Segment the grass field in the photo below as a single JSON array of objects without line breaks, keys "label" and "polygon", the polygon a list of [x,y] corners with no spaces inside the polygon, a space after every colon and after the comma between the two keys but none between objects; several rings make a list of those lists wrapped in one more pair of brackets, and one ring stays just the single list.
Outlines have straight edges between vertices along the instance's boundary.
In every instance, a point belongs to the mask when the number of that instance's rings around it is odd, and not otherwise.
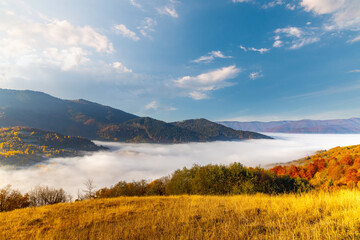
[{"label": "grass field", "polygon": [[260,195],[220,196],[181,196],[159,197],[122,197],[114,199],[101,199],[34,208],[21,209],[10,212],[0,213],[0,239],[360,239],[360,192],[347,190],[330,193],[311,193],[299,195],[280,195],[276,196]]}]

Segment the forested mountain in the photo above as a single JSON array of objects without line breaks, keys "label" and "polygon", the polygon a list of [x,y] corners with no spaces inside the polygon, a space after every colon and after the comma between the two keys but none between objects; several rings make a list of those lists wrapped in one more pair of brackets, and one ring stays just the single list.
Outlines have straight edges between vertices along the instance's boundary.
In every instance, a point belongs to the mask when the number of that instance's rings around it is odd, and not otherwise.
[{"label": "forested mountain", "polygon": [[248,131],[263,132],[270,132],[293,133],[360,133],[360,118],[351,118],[349,119],[321,120],[310,120],[288,121],[281,121],[261,122],[257,121],[249,122],[229,121],[225,121],[217,122],[223,125],[238,130]]},{"label": "forested mountain", "polygon": [[81,136],[89,138],[96,138],[97,131],[108,124],[116,124],[127,121],[131,119],[137,118],[137,116],[109,107],[83,100],[76,100],[72,101],[56,98],[42,92],[11,90],[0,89],[0,127],[26,126],[40,129],[49,130],[72,136]]},{"label": "forested mountain", "polygon": [[10,128],[0,128],[0,165],[8,165],[23,166],[35,164],[52,157],[66,157],[83,155],[83,151],[96,151],[107,148],[97,146],[90,140],[80,137],[75,137],[65,136],[54,132],[46,131],[25,127],[14,127]]},{"label": "forested mountain", "polygon": [[205,120],[191,120],[183,122],[169,123],[146,117],[140,117],[117,109],[84,100],[62,100],[41,92],[12,90],[0,89],[0,127],[5,127],[24,126],[58,132],[65,135],[74,136],[80,136],[92,139],[126,142],[172,143],[224,140],[232,140],[256,138],[270,138],[260,134],[232,130],[221,125]]},{"label": "forested mountain", "polygon": [[206,119],[193,119],[177,122],[172,123],[173,125],[195,132],[203,136],[205,141],[227,140],[236,139],[270,139],[270,137],[254,132],[242,131],[235,130],[229,127],[224,126],[210,121]]}]

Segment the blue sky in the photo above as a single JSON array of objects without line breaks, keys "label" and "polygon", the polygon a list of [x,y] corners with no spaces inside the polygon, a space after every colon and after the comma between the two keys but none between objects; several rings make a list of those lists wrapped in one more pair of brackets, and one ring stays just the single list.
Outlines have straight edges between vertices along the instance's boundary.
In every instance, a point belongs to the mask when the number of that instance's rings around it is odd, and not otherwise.
[{"label": "blue sky", "polygon": [[60,98],[71,99],[83,98],[143,116],[149,116],[167,121],[204,117],[213,120],[239,120],[322,119],[360,117],[360,0],[216,0],[212,1],[164,0],[106,0],[50,1],[30,0],[26,1],[0,0],[0,88],[25,89],[43,91]]}]

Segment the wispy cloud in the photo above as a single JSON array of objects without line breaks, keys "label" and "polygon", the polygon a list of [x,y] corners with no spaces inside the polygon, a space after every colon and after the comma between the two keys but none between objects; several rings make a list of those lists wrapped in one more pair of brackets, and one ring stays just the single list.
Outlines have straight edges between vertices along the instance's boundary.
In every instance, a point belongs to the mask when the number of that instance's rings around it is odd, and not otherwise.
[{"label": "wispy cloud", "polygon": [[136,33],[127,28],[124,24],[118,24],[120,25],[115,25],[114,28],[115,29],[117,33],[121,34],[122,36],[133,40],[136,41],[140,40],[140,39],[136,34]]},{"label": "wispy cloud", "polygon": [[354,43],[360,41],[360,35],[350,40],[349,41],[350,43]]},{"label": "wispy cloud", "polygon": [[155,26],[157,25],[157,21],[151,18],[147,17],[140,23],[142,24],[138,27],[137,28],[144,37],[150,37],[149,33],[155,32]]},{"label": "wispy cloud", "polygon": [[252,2],[252,0],[232,0],[233,3],[241,3],[248,2]]},{"label": "wispy cloud", "polygon": [[120,62],[114,62],[112,65],[112,67],[118,71],[118,72],[125,73],[131,73],[132,71],[133,70],[126,67]]},{"label": "wispy cloud", "polygon": [[[320,41],[320,37],[315,33],[309,29],[294,27],[287,27],[285,28],[279,28],[274,31],[275,33],[273,47],[278,48],[286,45],[290,49],[298,49],[306,45]],[[289,40],[287,41],[283,41],[282,38],[285,38]]]},{"label": "wispy cloud", "polygon": [[350,71],[348,72],[350,73],[360,73],[360,69],[355,69]]},{"label": "wispy cloud", "polygon": [[240,45],[239,48],[246,52],[248,51],[259,52],[261,54],[263,54],[270,51],[270,49],[268,48],[259,48],[259,49],[252,47],[246,47],[242,45]]},{"label": "wispy cloud", "polygon": [[140,9],[142,9],[142,5],[140,4],[135,0],[129,0],[131,5]]},{"label": "wispy cloud", "polygon": [[206,55],[202,56],[197,59],[193,60],[193,62],[198,63],[204,62],[207,63],[211,62],[215,60],[215,58],[220,58],[224,59],[228,58],[232,58],[232,56],[226,56],[220,51],[211,51]]},{"label": "wispy cloud", "polygon": [[145,109],[148,110],[152,109],[153,110],[157,110],[159,106],[158,105],[156,101],[154,100],[152,101],[145,106]]},{"label": "wispy cloud", "polygon": [[249,74],[249,78],[253,80],[260,78],[264,76],[262,73],[262,71],[257,71],[259,72],[252,72]]},{"label": "wispy cloud", "polygon": [[305,98],[309,98],[325,96],[330,95],[347,92],[355,91],[359,89],[360,89],[360,82],[357,82],[352,85],[341,87],[336,86],[327,88],[322,90],[310,92],[302,94],[286,97],[286,99],[292,99]]},{"label": "wispy cloud", "polygon": [[172,4],[167,5],[162,7],[158,7],[157,9],[158,13],[162,15],[166,15],[174,18],[178,18],[179,16],[176,10],[174,5]]},{"label": "wispy cloud", "polygon": [[235,65],[231,65],[231,66],[218,69],[205,73],[195,76],[186,76],[175,80],[175,84],[177,87],[191,90],[189,94],[190,97],[196,100],[204,99],[208,97],[206,93],[231,85],[227,80],[235,78],[242,69],[236,67]]}]

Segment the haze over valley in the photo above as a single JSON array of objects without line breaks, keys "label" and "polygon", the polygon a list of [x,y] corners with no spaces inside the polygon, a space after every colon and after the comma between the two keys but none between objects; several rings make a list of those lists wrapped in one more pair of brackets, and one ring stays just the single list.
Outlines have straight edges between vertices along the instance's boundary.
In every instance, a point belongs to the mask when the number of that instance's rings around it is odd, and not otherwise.
[{"label": "haze over valley", "polygon": [[138,144],[99,142],[94,142],[99,145],[103,145],[111,149],[110,151],[102,151],[81,157],[69,158],[55,158],[42,163],[38,166],[21,169],[15,169],[11,167],[0,167],[0,188],[10,184],[15,188],[25,192],[37,185],[41,185],[45,183],[50,186],[63,188],[75,197],[79,189],[83,189],[83,183],[89,178],[94,180],[94,185],[98,188],[112,185],[120,181],[154,180],[160,177],[170,175],[174,170],[193,166],[193,164],[205,165],[210,164],[229,164],[237,162],[249,167],[265,167],[269,164],[282,163],[299,159],[313,154],[319,150],[326,150],[338,146],[354,145],[360,142],[360,135],[336,134],[327,135],[315,134],[270,134],[275,140],[250,140],[239,142],[221,142],[178,144]]}]

